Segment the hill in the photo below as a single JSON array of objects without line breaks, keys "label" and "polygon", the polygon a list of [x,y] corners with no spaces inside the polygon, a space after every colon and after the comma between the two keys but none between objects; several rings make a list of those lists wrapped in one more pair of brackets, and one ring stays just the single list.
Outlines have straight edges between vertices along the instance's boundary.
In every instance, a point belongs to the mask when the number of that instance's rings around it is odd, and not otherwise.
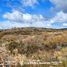
[{"label": "hill", "polygon": [[2,30],[0,32],[0,46],[2,47],[6,47],[6,51],[7,49],[10,53],[10,55],[14,56],[16,59],[16,56],[22,55],[20,56],[25,56],[25,59],[28,59],[26,60],[31,59],[36,59],[40,60],[38,59],[46,61],[60,60],[64,57],[67,57],[67,29],[55,29],[41,28],[14,28],[10,29]]}]

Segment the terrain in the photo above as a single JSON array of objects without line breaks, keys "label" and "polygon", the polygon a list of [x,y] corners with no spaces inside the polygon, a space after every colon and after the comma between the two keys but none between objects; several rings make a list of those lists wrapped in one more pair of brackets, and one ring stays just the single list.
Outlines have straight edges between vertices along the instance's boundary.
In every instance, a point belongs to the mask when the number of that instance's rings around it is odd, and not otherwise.
[{"label": "terrain", "polygon": [[[66,60],[67,58],[67,31],[66,27],[65,29],[58,29],[42,28],[35,28],[31,27],[33,28],[14,28],[10,29],[0,30],[0,49],[1,47],[0,51],[1,51],[0,53],[4,52],[2,51],[2,47],[4,50],[5,48],[4,53],[6,49],[6,51],[8,55],[4,55],[6,56],[9,56],[17,62],[19,62],[21,65],[21,62],[29,60],[39,60],[47,62],[54,61],[59,61]],[[3,55],[2,56],[3,58]]]}]

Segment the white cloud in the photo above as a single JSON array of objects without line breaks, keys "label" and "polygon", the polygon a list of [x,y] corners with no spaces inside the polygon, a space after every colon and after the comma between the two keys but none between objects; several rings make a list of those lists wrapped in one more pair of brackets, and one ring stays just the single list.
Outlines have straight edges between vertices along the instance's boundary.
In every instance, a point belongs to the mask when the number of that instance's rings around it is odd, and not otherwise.
[{"label": "white cloud", "polygon": [[28,21],[32,19],[32,16],[31,15],[26,13],[27,14],[23,14],[23,20],[27,20]]},{"label": "white cloud", "polygon": [[11,21],[15,22],[19,22],[23,23],[27,22],[25,23],[32,22],[37,22],[45,19],[43,17],[42,15],[35,15],[34,13],[34,15],[26,13],[23,13],[19,11],[13,10],[15,11],[10,12],[12,13],[7,13],[3,15],[4,18]]},{"label": "white cloud", "polygon": [[37,3],[38,5],[38,0],[22,0],[22,2],[23,6],[28,7],[26,6],[34,7]]},{"label": "white cloud", "polygon": [[[12,23],[10,24],[12,27],[16,25],[13,25],[13,24],[16,24],[17,27],[17,24],[22,24],[18,26],[22,26],[23,27],[23,26],[27,26],[27,27],[51,27],[51,23],[47,20],[42,15],[36,15],[36,14],[28,14],[28,13],[22,13],[22,12],[14,10],[13,12],[10,13],[7,13],[3,15],[4,18],[7,19],[7,21],[9,21],[10,23]],[[11,24],[12,24],[12,25]],[[12,25],[13,25],[13,26]]]},{"label": "white cloud", "polygon": [[[48,20],[44,19],[46,18],[41,15],[31,14],[27,13],[23,13],[19,11],[14,10],[12,13],[7,13],[2,16],[7,19],[9,19],[6,21],[9,21],[7,25],[9,26],[12,27],[52,27],[52,24],[55,23],[62,23],[62,24],[66,22],[67,24],[67,13],[65,13],[61,11],[56,14],[56,16]],[[10,25],[8,25],[8,24],[9,24]]]},{"label": "white cloud", "polygon": [[61,22],[62,23],[67,22],[67,13],[65,13],[61,11],[57,13],[55,17],[54,17],[49,21],[52,23]]},{"label": "white cloud", "polygon": [[0,22],[0,24],[1,22],[0,29],[7,29],[15,27],[29,27],[29,24],[23,23],[19,23],[13,22],[6,20],[8,21],[4,21]]},{"label": "white cloud", "polygon": [[63,26],[67,27],[67,23],[63,23]]},{"label": "white cloud", "polygon": [[54,6],[55,4],[57,9],[61,9],[62,11],[67,12],[67,0],[49,0],[54,4]]},{"label": "white cloud", "polygon": [[14,9],[12,13],[9,13],[9,12],[3,15],[4,18],[15,22],[16,21],[17,22],[21,22],[22,20],[23,14],[20,12],[15,10]]}]

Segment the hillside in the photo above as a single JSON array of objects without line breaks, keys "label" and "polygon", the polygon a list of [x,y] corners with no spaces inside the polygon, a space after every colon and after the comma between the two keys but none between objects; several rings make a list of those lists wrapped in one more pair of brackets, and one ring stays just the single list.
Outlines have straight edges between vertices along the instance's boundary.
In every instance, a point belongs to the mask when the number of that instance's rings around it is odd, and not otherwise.
[{"label": "hillside", "polygon": [[64,57],[67,57],[67,29],[54,29],[40,28],[11,28],[13,29],[1,30],[0,33],[0,47],[6,47],[6,50],[9,51],[11,56],[14,56],[15,59],[17,55],[17,58],[20,54],[22,58],[24,56],[25,59],[23,60],[33,59],[40,60],[49,61],[60,60]]}]

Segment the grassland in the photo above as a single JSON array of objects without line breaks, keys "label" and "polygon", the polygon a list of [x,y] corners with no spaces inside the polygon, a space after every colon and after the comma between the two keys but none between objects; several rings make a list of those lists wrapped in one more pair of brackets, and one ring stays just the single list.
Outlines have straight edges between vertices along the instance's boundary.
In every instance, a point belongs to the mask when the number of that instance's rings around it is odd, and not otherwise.
[{"label": "grassland", "polygon": [[1,48],[5,47],[6,51],[8,51],[8,55],[12,57],[18,64],[19,61],[19,64],[24,61],[26,61],[30,59],[31,60],[39,60],[47,62],[62,61],[62,64],[56,65],[56,66],[51,64],[49,65],[43,65],[45,66],[41,65],[43,66],[40,65],[36,66],[38,65],[32,66],[33,65],[29,66],[31,65],[27,66],[29,65],[24,65],[24,67],[67,67],[67,29],[55,29],[39,28],[12,28],[14,29],[2,30],[0,32],[0,46]]}]

